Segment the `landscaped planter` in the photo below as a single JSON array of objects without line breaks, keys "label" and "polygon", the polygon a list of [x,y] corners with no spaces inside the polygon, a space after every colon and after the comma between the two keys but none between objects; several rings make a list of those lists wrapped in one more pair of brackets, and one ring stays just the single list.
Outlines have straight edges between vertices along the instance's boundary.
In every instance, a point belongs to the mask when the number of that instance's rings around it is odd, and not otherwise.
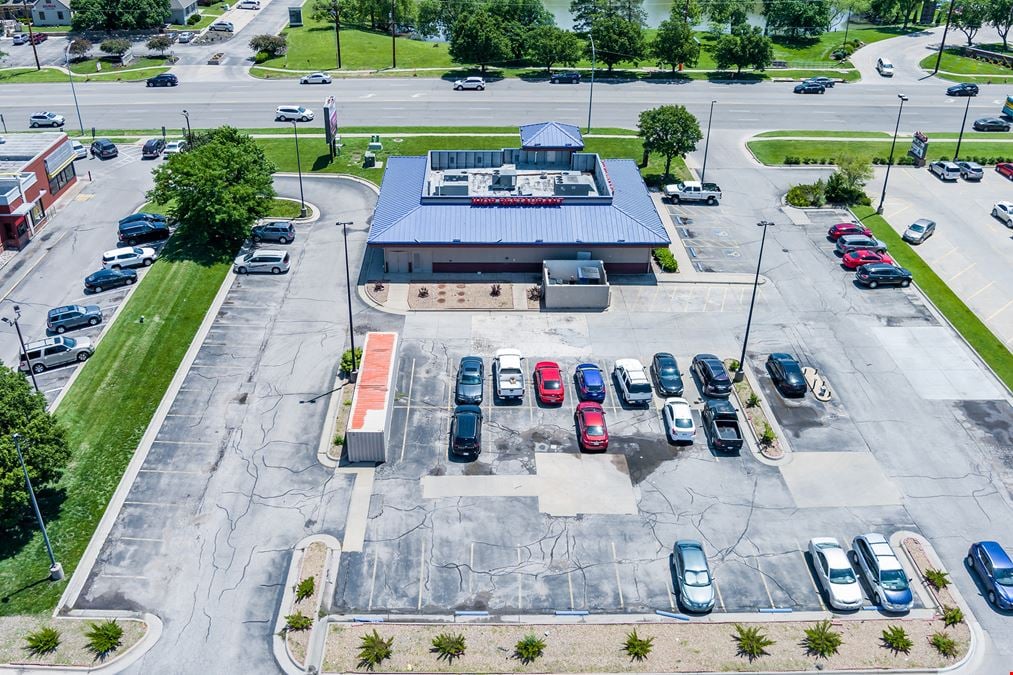
[{"label": "landscaped planter", "polygon": [[[308,617],[315,623],[318,619],[329,553],[328,546],[321,541],[314,541],[303,550],[300,565],[300,572],[296,581],[296,586],[312,576],[313,580],[313,591],[308,597],[297,601],[294,595],[291,606],[284,608],[286,616],[298,614]],[[293,660],[300,664],[304,664],[311,633],[310,629],[304,630],[287,630],[285,634],[286,646]]]},{"label": "landscaped planter", "polygon": [[209,58],[208,63],[210,65],[219,65],[221,61],[224,57],[224,53],[216,53]]}]

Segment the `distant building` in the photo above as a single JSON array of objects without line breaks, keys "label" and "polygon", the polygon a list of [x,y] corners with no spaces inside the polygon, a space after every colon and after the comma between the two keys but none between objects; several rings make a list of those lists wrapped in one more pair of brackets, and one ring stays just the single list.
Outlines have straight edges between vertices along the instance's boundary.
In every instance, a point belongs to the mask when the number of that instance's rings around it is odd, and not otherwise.
[{"label": "distant building", "polygon": [[198,12],[198,4],[197,0],[170,0],[170,23],[185,25],[190,16]]},{"label": "distant building", "polygon": [[498,150],[431,150],[427,156],[389,156],[368,239],[369,248],[382,250],[386,273],[541,272],[543,260],[601,260],[610,274],[642,274],[651,272],[651,250],[670,244],[670,238],[633,160],[600,158],[597,154],[584,152],[583,138],[577,126],[552,122],[521,126],[521,147]]},{"label": "distant building", "polygon": [[53,203],[77,180],[74,164],[75,155],[70,139],[62,131],[0,136],[0,249],[20,250],[43,229]]},{"label": "distant building", "polygon": [[72,13],[69,0],[36,0],[32,8],[32,17],[33,25],[40,26],[70,26],[71,23]]}]

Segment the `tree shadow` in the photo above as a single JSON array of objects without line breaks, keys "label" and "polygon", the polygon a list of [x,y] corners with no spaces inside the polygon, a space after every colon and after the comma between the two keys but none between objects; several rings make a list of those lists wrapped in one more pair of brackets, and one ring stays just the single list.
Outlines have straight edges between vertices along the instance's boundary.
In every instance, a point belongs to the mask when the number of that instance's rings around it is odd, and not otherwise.
[{"label": "tree shadow", "polygon": [[759,73],[734,73],[730,71],[711,71],[706,74],[707,80],[713,83],[733,85],[738,84],[756,84],[767,79],[765,74]]},{"label": "tree shadow", "polygon": [[231,242],[215,242],[210,240],[204,232],[198,230],[195,226],[181,225],[179,229],[167,243],[160,257],[164,260],[172,262],[179,262],[190,261],[206,267],[232,259],[238,247]]},{"label": "tree shadow", "polygon": [[[19,519],[10,527],[3,530],[0,539],[0,560],[6,560],[19,554],[39,533],[38,525],[33,511],[27,499]],[[66,489],[47,486],[34,486],[37,500],[44,522],[48,524],[57,519],[67,498]],[[30,588],[33,584],[15,592],[21,592]],[[0,602],[7,602],[8,598],[2,598]]]}]

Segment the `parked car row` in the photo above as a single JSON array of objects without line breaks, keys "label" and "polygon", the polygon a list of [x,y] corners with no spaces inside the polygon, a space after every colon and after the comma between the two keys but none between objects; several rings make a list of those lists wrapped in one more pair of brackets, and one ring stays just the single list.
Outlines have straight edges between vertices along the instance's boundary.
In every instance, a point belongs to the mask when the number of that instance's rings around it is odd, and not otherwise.
[{"label": "parked car row", "polygon": [[984,170],[982,166],[976,162],[970,161],[954,161],[940,160],[929,163],[928,170],[935,175],[941,180],[946,181],[956,181],[961,178],[967,181],[977,182],[982,180],[984,174]]},{"label": "parked car row", "polygon": [[826,89],[835,87],[835,79],[823,76],[819,76],[806,79],[794,87],[793,92],[797,94],[824,94]]},{"label": "parked car row", "polygon": [[[841,258],[841,264],[845,269],[856,271],[856,280],[859,284],[872,288],[888,285],[910,286],[912,275],[907,269],[897,266],[888,254],[886,245],[874,237],[870,229],[858,223],[839,223],[828,228],[827,238],[835,242],[835,251]],[[929,232],[916,241],[922,241],[934,232],[934,222]],[[922,226],[923,221],[918,221],[910,227]],[[918,232],[912,230],[912,238]]]}]

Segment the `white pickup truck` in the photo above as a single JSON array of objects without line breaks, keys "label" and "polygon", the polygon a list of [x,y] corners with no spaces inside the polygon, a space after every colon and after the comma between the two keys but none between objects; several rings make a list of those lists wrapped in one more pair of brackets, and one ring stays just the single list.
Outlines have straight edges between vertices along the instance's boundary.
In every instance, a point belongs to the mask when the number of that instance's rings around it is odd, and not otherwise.
[{"label": "white pickup truck", "polygon": [[665,186],[664,193],[674,203],[697,201],[713,205],[718,203],[722,197],[721,188],[715,183],[692,181],[687,181]]},{"label": "white pickup truck", "polygon": [[521,366],[521,354],[519,350],[513,349],[501,349],[496,352],[493,364],[493,375],[496,396],[501,399],[511,399],[522,400],[524,392],[523,372]]}]

